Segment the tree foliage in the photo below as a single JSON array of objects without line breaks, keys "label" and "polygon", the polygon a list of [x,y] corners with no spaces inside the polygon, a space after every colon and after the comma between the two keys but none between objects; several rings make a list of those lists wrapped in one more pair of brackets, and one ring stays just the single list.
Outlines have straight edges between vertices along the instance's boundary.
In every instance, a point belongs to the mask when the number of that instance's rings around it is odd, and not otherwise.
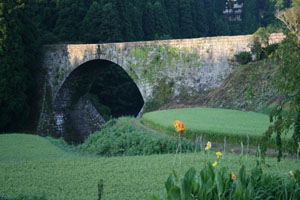
[{"label": "tree foliage", "polygon": [[35,9],[35,17],[33,17],[34,22],[39,26],[44,43],[70,42],[86,42],[90,43],[105,42],[130,41],[151,40],[165,38],[185,38],[224,35],[251,34],[259,27],[268,25],[275,22],[274,13],[276,8],[287,6],[286,0],[246,0],[237,1],[244,4],[241,22],[232,22],[227,19],[223,12],[225,10],[227,1],[232,8],[235,1],[229,0],[145,0],[136,0],[132,1],[128,0],[119,1],[115,0],[108,1],[104,0],[33,0]]},{"label": "tree foliage", "polygon": [[276,12],[276,16],[279,20],[283,22],[290,32],[297,34],[300,30],[300,1],[298,0],[294,0],[291,8],[288,8],[284,10],[278,11]]},{"label": "tree foliage", "polygon": [[38,41],[36,40],[37,36],[35,31],[36,29],[30,19],[31,17],[28,12],[28,8],[24,1],[3,0],[0,4],[0,131],[14,130],[22,128],[27,123],[30,109],[29,106],[29,101],[32,94],[34,83],[32,75],[35,69],[36,53],[38,49]]},{"label": "tree foliage", "polygon": [[[273,110],[270,116],[271,122],[274,122],[269,128],[265,135],[266,141],[270,141],[273,134],[277,135],[276,136],[276,142],[279,149],[278,159],[280,160],[282,153],[281,146],[282,148],[282,136],[293,132],[292,141],[289,145],[292,152],[296,152],[298,146],[298,142],[300,142],[300,84],[299,86],[300,78],[300,42],[297,36],[292,33],[288,33],[285,39],[279,46],[277,53],[277,58],[279,61],[279,67],[276,75],[274,80],[274,84],[277,88],[279,92],[282,96],[281,100],[276,106]],[[266,150],[264,146],[264,151]]]},{"label": "tree foliage", "polygon": [[293,132],[291,147],[291,151],[295,152],[298,146],[298,142],[300,142],[300,75],[300,42],[299,37],[300,1],[298,0],[293,0],[292,5],[294,6],[275,15],[287,26],[289,32],[286,33],[286,37],[277,50],[277,58],[279,62],[279,67],[275,79],[274,84],[277,88],[279,92],[283,97],[272,112],[270,118],[275,121],[273,125],[271,125],[265,135],[265,136],[269,141],[274,132],[276,135],[276,142],[279,148],[278,160],[280,160],[282,153],[281,147],[282,143],[281,139],[283,134],[288,134],[289,132]]}]

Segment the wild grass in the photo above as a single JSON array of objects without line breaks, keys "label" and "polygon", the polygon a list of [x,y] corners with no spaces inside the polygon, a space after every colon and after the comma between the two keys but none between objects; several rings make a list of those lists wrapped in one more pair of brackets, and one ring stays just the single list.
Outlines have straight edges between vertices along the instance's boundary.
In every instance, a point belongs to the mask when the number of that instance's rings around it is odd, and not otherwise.
[{"label": "wild grass", "polygon": [[259,142],[261,136],[268,128],[270,124],[268,115],[252,112],[246,112],[234,110],[211,108],[198,108],[189,108],[166,110],[156,111],[144,114],[143,118],[144,124],[145,124],[170,134],[174,133],[173,121],[178,120],[184,122],[187,133],[187,137],[195,138],[197,136],[202,135],[208,139],[215,141],[223,141],[225,136],[228,142],[239,144],[242,140],[245,144],[247,141],[247,134],[251,140],[251,144],[255,144]]},{"label": "wild grass", "polygon": [[[150,199],[153,193],[162,198],[165,194],[164,183],[174,168],[179,177],[183,175],[190,167],[194,167],[199,170],[208,162],[214,162],[216,158],[215,152],[211,151],[207,153],[190,153],[177,155],[177,159],[173,167],[173,163],[175,156],[174,154],[139,156],[104,157],[88,156],[83,156],[71,151],[66,151],[56,146],[46,138],[31,135],[15,134],[4,135],[0,135],[0,193],[8,196],[29,195],[45,196],[49,199],[66,200],[82,200],[97,199],[97,185],[100,179],[104,181],[104,188],[103,199],[110,200],[120,199],[124,200],[128,199],[132,200],[139,199]],[[218,167],[226,166],[232,171],[237,171],[242,164],[250,167],[255,165],[257,158],[252,156],[240,156],[240,154],[235,154],[225,153],[219,162]],[[264,166],[264,171],[278,174],[284,177],[288,176],[289,171],[299,169],[299,161],[290,159],[284,159],[278,164],[275,158],[267,158],[266,162],[270,167]]]},{"label": "wild grass", "polygon": [[[177,138],[165,134],[150,132],[145,129],[143,129],[133,126],[132,122],[133,118],[127,117],[123,117],[111,120],[101,127],[101,131],[96,132],[88,137],[83,143],[75,148],[81,152],[85,152],[105,156],[122,156],[126,155],[130,156],[135,155],[146,155],[157,154],[174,153],[177,148]],[[193,152],[195,146],[193,142],[184,138],[181,140],[182,152]]]}]

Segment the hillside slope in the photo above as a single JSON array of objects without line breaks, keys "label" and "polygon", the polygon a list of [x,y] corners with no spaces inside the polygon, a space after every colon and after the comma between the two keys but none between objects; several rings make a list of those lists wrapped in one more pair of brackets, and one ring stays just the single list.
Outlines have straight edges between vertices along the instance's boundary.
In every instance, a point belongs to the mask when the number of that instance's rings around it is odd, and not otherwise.
[{"label": "hillside slope", "polygon": [[273,87],[271,85],[272,80],[276,71],[276,66],[273,62],[266,60],[261,60],[263,61],[252,62],[242,66],[237,66],[235,70],[228,76],[220,87],[204,93],[196,97],[188,97],[179,101],[173,101],[160,109],[165,109],[187,107],[199,107],[197,106],[233,109],[249,111],[261,111],[265,109],[274,99],[277,95],[277,90]]}]

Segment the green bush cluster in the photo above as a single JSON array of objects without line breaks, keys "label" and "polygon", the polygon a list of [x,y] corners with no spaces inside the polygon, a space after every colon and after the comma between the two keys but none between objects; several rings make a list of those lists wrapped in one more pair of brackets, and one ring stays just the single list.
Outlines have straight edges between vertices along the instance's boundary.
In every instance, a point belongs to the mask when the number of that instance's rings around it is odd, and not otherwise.
[{"label": "green bush cluster", "polygon": [[268,59],[268,58],[272,57],[276,50],[278,49],[279,45],[278,43],[267,45],[266,47],[262,47],[262,46],[259,40],[255,39],[251,47],[251,52],[247,52],[245,51],[241,52],[236,55],[235,54],[235,58],[238,63],[243,65],[248,63],[252,61],[252,55],[255,55],[255,59],[258,60]]},{"label": "green bush cluster", "polygon": [[[233,177],[232,172],[228,172],[227,168],[224,167],[219,169],[214,168],[211,163],[207,163],[205,167],[200,172],[198,176],[194,168],[189,169],[181,180],[179,180],[175,172],[171,174],[165,183],[165,187],[167,191],[167,195],[166,199],[171,200],[196,200],[200,199],[231,200],[244,200],[255,199],[259,200],[270,199],[279,199],[286,200],[284,199],[295,200],[300,199],[300,172],[298,169],[293,175],[293,177],[281,177],[277,175],[263,173],[262,169],[258,165],[251,170],[250,173],[246,173],[245,166],[242,166],[237,174]],[[154,194],[151,200],[159,200]]]},{"label": "green bush cluster", "polygon": [[242,64],[246,64],[252,61],[252,56],[250,52],[243,51],[243,52],[238,53],[240,54],[235,55],[235,58],[238,63],[244,65]]},{"label": "green bush cluster", "polygon": [[[118,119],[113,119],[108,122],[103,126],[101,131],[93,134],[88,137],[85,142],[77,147],[81,152],[85,152],[94,153],[98,155],[111,156],[118,156],[125,155],[129,156],[136,155],[146,155],[155,154],[174,153],[178,146],[178,142],[176,138],[170,136],[151,133],[147,132],[136,127],[131,124],[130,121],[131,118],[120,118]],[[181,139],[181,146],[182,152],[189,152],[194,151],[194,144],[188,140],[184,139]]]},{"label": "green bush cluster", "polygon": [[161,105],[160,104],[155,98],[148,100],[145,104],[144,111],[145,113],[153,111],[158,110]]},{"label": "green bush cluster", "polygon": [[273,44],[267,46],[263,48],[262,49],[263,53],[262,51],[262,59],[266,59],[271,57],[269,56],[272,56],[278,48],[279,46],[279,44],[277,43]]}]

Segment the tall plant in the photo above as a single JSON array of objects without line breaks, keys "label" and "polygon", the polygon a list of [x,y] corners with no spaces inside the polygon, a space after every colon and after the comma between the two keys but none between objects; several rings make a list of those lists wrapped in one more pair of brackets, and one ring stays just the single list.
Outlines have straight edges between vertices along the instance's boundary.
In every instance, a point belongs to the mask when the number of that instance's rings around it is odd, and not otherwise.
[{"label": "tall plant", "polygon": [[[257,164],[248,174],[244,165],[242,166],[237,174],[233,172],[230,173],[227,168],[223,167],[219,169],[213,167],[211,163],[207,163],[205,167],[197,174],[194,168],[189,169],[186,173],[180,180],[175,172],[171,174],[165,183],[167,194],[166,200],[199,200],[205,199],[228,200],[243,200],[256,199],[260,200],[267,199],[284,199],[295,200],[300,198],[299,190],[300,172],[298,169],[296,172],[290,171],[290,177],[283,178],[276,175],[263,173],[262,169]],[[159,200],[159,198],[153,195],[152,200]]]},{"label": "tall plant", "polygon": [[[282,99],[273,110],[270,116],[271,121],[275,123],[270,126],[264,137],[267,139],[263,141],[269,141],[272,135],[275,134],[276,136],[276,142],[279,149],[278,160],[279,162],[282,155],[282,151],[281,148],[282,144],[281,140],[282,134],[286,134],[290,131],[293,131],[293,141],[291,145],[292,152],[297,152],[298,143],[300,140],[300,73],[300,46],[299,33],[300,29],[296,28],[298,25],[288,29],[292,30],[288,33],[286,33],[286,37],[282,43],[281,43],[277,52],[277,59],[279,62],[279,66],[276,76],[275,74],[274,84],[278,90],[281,95],[283,95]],[[293,8],[298,7],[300,8],[300,0],[293,0]],[[298,15],[297,19],[300,19],[300,12],[296,15]],[[266,145],[264,145],[264,151],[266,151]],[[286,20],[292,20],[293,19],[286,18]],[[290,12],[290,10],[286,10],[286,12]]]}]

